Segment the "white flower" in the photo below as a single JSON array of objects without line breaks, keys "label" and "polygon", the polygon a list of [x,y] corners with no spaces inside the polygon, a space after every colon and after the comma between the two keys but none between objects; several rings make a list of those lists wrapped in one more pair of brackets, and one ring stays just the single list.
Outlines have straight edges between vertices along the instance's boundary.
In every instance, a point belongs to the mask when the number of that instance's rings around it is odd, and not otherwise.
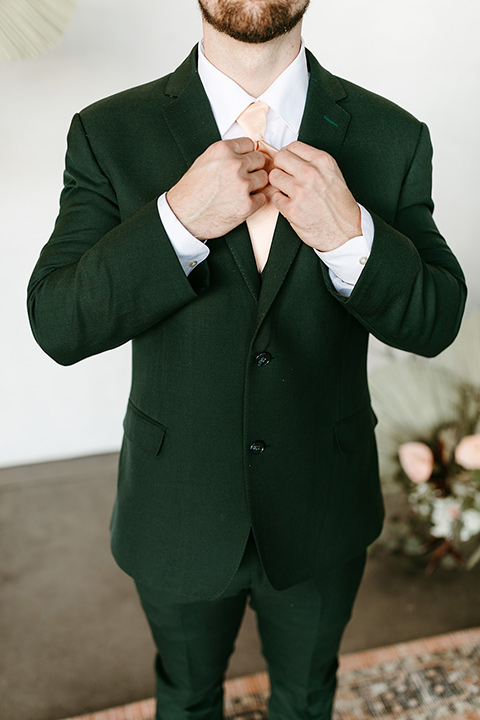
[{"label": "white flower", "polygon": [[462,497],[464,498],[470,496],[472,492],[471,487],[465,484],[458,482],[452,484],[451,488],[454,495],[458,497]]},{"label": "white flower", "polygon": [[462,517],[463,525],[460,534],[460,539],[465,542],[479,533],[480,533],[480,512],[474,509],[469,509],[464,512]]},{"label": "white flower", "polygon": [[451,498],[436,498],[433,503],[433,507],[431,519],[433,526],[430,531],[431,535],[442,538],[451,537],[453,534],[453,527],[454,523],[461,514],[461,509],[460,504]]},{"label": "white flower", "polygon": [[425,518],[429,519],[431,515],[433,502],[436,496],[435,496],[431,486],[427,483],[415,484],[411,493],[409,493],[408,498],[410,504],[416,513]]},{"label": "white flower", "polygon": [[417,484],[414,490],[414,492],[417,496],[421,498],[424,497],[429,496],[433,493],[432,492],[431,488],[427,483]]}]

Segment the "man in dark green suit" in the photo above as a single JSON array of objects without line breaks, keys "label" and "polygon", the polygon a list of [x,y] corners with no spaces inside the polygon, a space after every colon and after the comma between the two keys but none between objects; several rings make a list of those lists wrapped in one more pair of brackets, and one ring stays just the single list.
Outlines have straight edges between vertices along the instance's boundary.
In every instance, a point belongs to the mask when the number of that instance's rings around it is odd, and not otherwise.
[{"label": "man in dark green suit", "polygon": [[[327,72],[301,44],[301,21],[309,0],[201,0],[205,40],[172,75],[101,101],[77,114],[70,129],[60,213],[52,236],[42,252],[29,284],[28,308],[35,337],[48,354],[64,366],[132,340],[133,376],[119,467],[118,489],[111,525],[112,551],[119,565],[134,578],[157,645],[158,718],[221,718],[222,679],[248,597],[256,612],[272,685],[270,718],[331,718],[338,648],[363,571],[366,547],[380,534],[383,512],[366,370],[368,333],[394,347],[432,357],[452,342],[459,328],[466,292],[461,269],[432,220],[430,140],[427,127],[397,106]],[[269,202],[280,212],[265,267],[256,257],[246,221]],[[266,107],[264,141],[279,151],[271,161],[240,128],[240,114],[258,100]]]}]

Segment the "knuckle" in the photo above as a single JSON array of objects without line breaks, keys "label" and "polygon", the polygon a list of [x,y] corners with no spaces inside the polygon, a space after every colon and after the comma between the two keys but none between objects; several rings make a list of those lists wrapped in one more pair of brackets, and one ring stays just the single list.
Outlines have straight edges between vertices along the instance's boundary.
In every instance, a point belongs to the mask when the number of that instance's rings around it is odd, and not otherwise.
[{"label": "knuckle", "polygon": [[267,162],[267,158],[264,153],[262,153],[259,151],[254,151],[255,159],[257,165],[261,168],[265,167],[265,166]]},{"label": "knuckle", "polygon": [[251,150],[253,146],[253,142],[248,138],[244,137],[240,137],[226,142],[228,142],[232,153],[237,153],[244,154],[247,150]]},{"label": "knuckle", "polygon": [[320,151],[319,160],[320,163],[326,168],[333,168],[336,164],[336,163],[333,157],[325,151]]},{"label": "knuckle", "polygon": [[257,201],[254,196],[248,195],[245,201],[242,205],[241,211],[243,216],[247,217],[253,213],[257,206]]},{"label": "knuckle", "polygon": [[244,196],[249,194],[251,190],[251,181],[248,177],[244,177],[239,180],[238,188],[240,193]]},{"label": "knuckle", "polygon": [[277,191],[273,192],[270,197],[271,202],[278,208],[283,206],[284,202],[284,197],[281,192]]},{"label": "knuckle", "polygon": [[228,168],[230,172],[236,175],[240,173],[243,168],[243,163],[241,159],[237,157],[234,156],[229,158]]},{"label": "knuckle", "polygon": [[231,151],[228,147],[224,141],[218,141],[210,146],[207,151],[214,159],[221,159],[229,155]]},{"label": "knuckle", "polygon": [[248,183],[243,183],[239,189],[238,198],[238,202],[243,206],[248,206],[251,201],[252,197],[252,192],[253,192]]},{"label": "knuckle", "polygon": [[276,182],[280,181],[283,176],[283,175],[282,171],[276,168],[274,168],[271,172],[269,176],[271,180],[271,181]]}]

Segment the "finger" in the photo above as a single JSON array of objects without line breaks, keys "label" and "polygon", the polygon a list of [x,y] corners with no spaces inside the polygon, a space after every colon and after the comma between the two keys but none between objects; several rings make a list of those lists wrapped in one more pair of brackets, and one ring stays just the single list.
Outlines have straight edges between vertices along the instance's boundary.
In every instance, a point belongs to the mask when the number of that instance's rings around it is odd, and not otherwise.
[{"label": "finger", "polygon": [[291,151],[287,147],[278,152],[275,156],[273,162],[275,167],[293,176],[300,176],[305,167],[305,160]]},{"label": "finger", "polygon": [[298,140],[291,143],[283,149],[288,149],[293,154],[308,162],[312,162],[316,159],[322,158],[325,159],[329,158],[334,161],[334,158],[325,151],[311,146]]},{"label": "finger", "polygon": [[254,151],[243,155],[246,170],[248,173],[257,171],[264,168],[267,160],[264,154],[258,151]]},{"label": "finger", "polygon": [[233,139],[224,141],[231,149],[231,150],[237,154],[243,154],[250,153],[255,150],[255,144],[250,138],[246,137],[240,137]]},{"label": "finger", "polygon": [[280,191],[285,195],[292,198],[296,185],[295,177],[277,168],[273,169],[268,176],[271,185],[276,189]]},{"label": "finger", "polygon": [[280,191],[276,191],[271,194],[269,199],[281,214],[288,219],[288,210],[291,200]]},{"label": "finger", "polygon": [[287,147],[291,155],[295,155],[316,168],[323,174],[335,174],[344,179],[340,169],[334,157],[325,151],[308,145],[299,141],[295,141]]},{"label": "finger", "polygon": [[269,179],[268,173],[264,170],[259,170],[249,174],[250,188],[250,192],[255,192],[264,188],[268,185]]},{"label": "finger", "polygon": [[271,198],[273,194],[277,192],[276,188],[275,188],[271,185],[269,184],[262,189],[262,193],[266,196],[268,202]]},{"label": "finger", "polygon": [[251,210],[251,216],[258,210],[266,204],[267,200],[266,196],[261,192],[250,195],[252,201]]}]

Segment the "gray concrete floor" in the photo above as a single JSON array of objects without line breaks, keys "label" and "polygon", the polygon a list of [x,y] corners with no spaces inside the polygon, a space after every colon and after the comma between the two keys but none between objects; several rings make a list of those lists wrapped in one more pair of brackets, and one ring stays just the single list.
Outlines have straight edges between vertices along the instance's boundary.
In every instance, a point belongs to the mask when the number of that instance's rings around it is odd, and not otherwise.
[{"label": "gray concrete floor", "polygon": [[[153,696],[153,671],[154,648],[132,580],[117,567],[110,554],[108,528],[115,493],[117,454],[0,470],[0,698],[0,720],[55,720]],[[441,570],[428,578],[403,558],[376,556],[370,558],[353,617],[343,640],[343,653],[480,625],[480,566],[470,573]],[[260,671],[264,668],[252,612],[248,609],[229,669],[229,677]]]}]

